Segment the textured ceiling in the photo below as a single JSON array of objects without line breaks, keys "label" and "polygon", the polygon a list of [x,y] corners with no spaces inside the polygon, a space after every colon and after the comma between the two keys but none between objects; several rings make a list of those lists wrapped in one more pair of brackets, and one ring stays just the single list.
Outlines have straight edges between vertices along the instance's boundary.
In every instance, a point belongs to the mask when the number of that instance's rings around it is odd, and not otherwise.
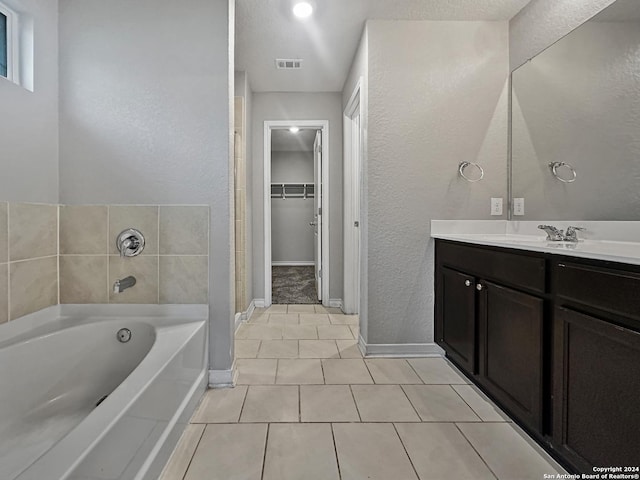
[{"label": "textured ceiling", "polygon": [[[247,71],[252,88],[256,92],[336,92],[341,91],[355,53],[367,19],[413,20],[509,20],[527,4],[530,0],[315,0],[316,10],[312,18],[302,21],[295,19],[291,12],[292,0],[236,0],[236,70]],[[275,58],[299,58],[304,60],[303,69],[290,71],[275,69]]]},{"label": "textured ceiling", "polygon": [[637,0],[618,0],[615,2],[593,18],[593,21],[600,22],[635,22],[640,21],[640,2]]},{"label": "textured ceiling", "polygon": [[294,134],[286,129],[276,129],[272,131],[272,151],[305,151],[312,152],[316,134],[316,130],[312,129],[301,129],[298,133]]}]

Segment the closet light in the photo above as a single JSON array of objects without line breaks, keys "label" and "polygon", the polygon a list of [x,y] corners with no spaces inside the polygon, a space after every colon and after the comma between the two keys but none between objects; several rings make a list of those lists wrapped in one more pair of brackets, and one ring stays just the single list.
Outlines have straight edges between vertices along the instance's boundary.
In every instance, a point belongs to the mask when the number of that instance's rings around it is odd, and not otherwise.
[{"label": "closet light", "polygon": [[298,133],[300,129],[298,128],[300,127],[296,127],[294,126],[289,128],[289,131],[294,134]]},{"label": "closet light", "polygon": [[311,3],[304,1],[296,3],[293,7],[293,12],[295,16],[302,19],[307,18],[311,16],[313,12],[313,7]]}]

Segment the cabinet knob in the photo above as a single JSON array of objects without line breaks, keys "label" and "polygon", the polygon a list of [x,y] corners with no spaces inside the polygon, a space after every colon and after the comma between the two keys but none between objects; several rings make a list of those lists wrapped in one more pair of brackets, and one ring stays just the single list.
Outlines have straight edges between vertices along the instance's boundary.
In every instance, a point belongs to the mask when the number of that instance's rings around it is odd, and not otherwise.
[{"label": "cabinet knob", "polygon": [[466,287],[467,287],[471,286],[472,282],[469,280],[465,280],[465,282],[464,282]]},{"label": "cabinet knob", "polygon": [[476,289],[479,291],[483,290],[483,288],[484,288],[482,284],[478,283],[476,286]]}]

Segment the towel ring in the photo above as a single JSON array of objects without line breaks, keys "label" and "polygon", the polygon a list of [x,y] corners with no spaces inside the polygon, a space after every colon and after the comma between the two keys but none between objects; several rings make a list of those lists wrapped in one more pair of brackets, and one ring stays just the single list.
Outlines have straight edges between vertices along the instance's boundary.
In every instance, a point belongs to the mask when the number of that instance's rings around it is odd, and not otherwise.
[{"label": "towel ring", "polygon": [[[458,168],[459,173],[463,178],[469,182],[474,183],[479,181],[483,179],[484,175],[484,171],[482,167],[478,164],[472,162],[464,161],[459,164],[459,170]],[[473,179],[467,176],[464,172],[469,167],[473,167],[478,170],[479,174],[479,178]]]},{"label": "towel ring", "polygon": [[[551,169],[553,176],[560,181],[564,183],[574,183],[577,177],[577,174],[574,168],[570,164],[563,162],[552,162],[548,165]],[[571,178],[567,179],[561,176],[557,170],[561,168],[566,168],[570,173]]]}]

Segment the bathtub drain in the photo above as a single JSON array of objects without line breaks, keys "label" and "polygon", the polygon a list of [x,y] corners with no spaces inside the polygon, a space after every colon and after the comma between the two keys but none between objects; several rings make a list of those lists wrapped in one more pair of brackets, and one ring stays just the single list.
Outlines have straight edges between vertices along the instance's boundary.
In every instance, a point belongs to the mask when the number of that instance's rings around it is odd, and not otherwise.
[{"label": "bathtub drain", "polygon": [[122,343],[126,343],[130,341],[132,334],[130,330],[126,328],[122,328],[117,332],[117,336],[118,340]]},{"label": "bathtub drain", "polygon": [[103,401],[107,399],[109,395],[104,395],[103,397],[99,399],[95,406],[98,407]]}]

